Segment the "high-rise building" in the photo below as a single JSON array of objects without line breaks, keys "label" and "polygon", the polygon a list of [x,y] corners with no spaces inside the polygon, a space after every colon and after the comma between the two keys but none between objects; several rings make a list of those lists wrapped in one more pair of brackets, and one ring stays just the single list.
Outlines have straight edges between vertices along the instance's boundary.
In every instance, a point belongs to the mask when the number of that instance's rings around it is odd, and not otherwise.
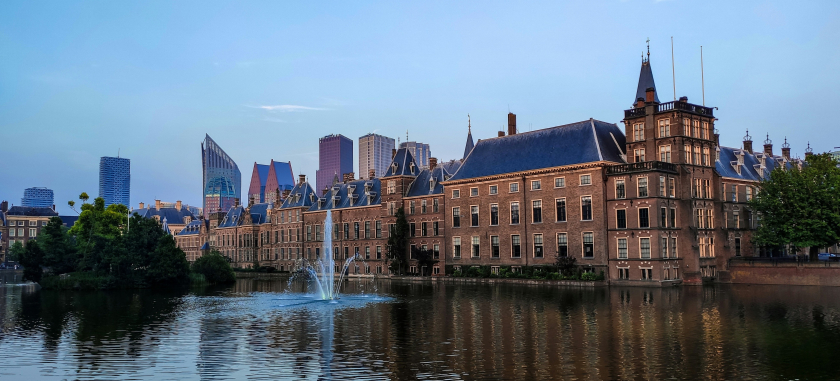
[{"label": "high-rise building", "polygon": [[321,195],[325,187],[331,186],[334,178],[343,179],[345,174],[353,173],[353,144],[352,140],[342,135],[331,134],[319,139],[319,168],[316,172],[316,193]]},{"label": "high-rise building", "polygon": [[293,177],[292,167],[290,162],[275,162],[273,159],[269,165],[263,165],[255,163],[249,188],[249,198],[250,204],[265,203],[269,203],[279,201],[278,197],[282,198],[283,192],[287,190],[291,190],[295,184]]},{"label": "high-rise building", "polygon": [[21,205],[25,207],[47,207],[52,208],[54,204],[54,194],[52,190],[44,187],[33,187],[25,189],[24,196],[21,200]]},{"label": "high-rise building", "polygon": [[414,158],[417,164],[422,168],[429,168],[430,148],[428,144],[411,141],[406,142],[402,142],[398,148],[407,148]]},{"label": "high-rise building", "polygon": [[214,212],[226,211],[238,203],[241,197],[241,173],[237,165],[207,134],[202,144],[203,196],[203,211],[205,218]]},{"label": "high-rise building", "polygon": [[128,206],[130,203],[130,160],[125,158],[115,157],[101,157],[100,162],[99,185],[99,196],[104,199],[106,207],[112,204],[120,204]]},{"label": "high-rise building", "polygon": [[392,151],[395,147],[395,140],[391,138],[376,134],[370,133],[359,138],[359,172],[358,174],[360,178],[367,178],[371,170],[375,171],[375,177],[383,177],[391,161]]}]

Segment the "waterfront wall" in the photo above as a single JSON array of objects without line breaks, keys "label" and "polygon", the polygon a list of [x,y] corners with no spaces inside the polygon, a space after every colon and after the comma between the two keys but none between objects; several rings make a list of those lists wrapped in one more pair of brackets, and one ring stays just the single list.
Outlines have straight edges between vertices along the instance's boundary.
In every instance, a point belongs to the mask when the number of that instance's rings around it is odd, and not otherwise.
[{"label": "waterfront wall", "polygon": [[840,286],[840,263],[833,262],[829,263],[819,262],[802,264],[790,263],[773,263],[731,264],[729,270],[730,282],[734,284],[766,284],[789,285],[830,286]]}]

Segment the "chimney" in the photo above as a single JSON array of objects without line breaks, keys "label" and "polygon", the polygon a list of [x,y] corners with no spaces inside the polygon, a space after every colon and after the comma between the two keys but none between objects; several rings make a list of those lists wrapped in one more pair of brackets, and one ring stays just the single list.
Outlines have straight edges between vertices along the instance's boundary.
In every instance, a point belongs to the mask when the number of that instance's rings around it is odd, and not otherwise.
[{"label": "chimney", "polygon": [[176,200],[176,209],[180,211],[182,208],[182,203],[179,199],[177,202]]},{"label": "chimney", "polygon": [[768,133],[766,139],[764,142],[764,153],[769,156],[773,156],[772,142],[769,138],[769,134]]},{"label": "chimney", "polygon": [[498,130],[498,137],[503,137],[505,136],[505,132],[500,130],[499,132]]},{"label": "chimney", "polygon": [[306,180],[306,176],[302,174],[300,174],[299,177],[299,184],[301,184],[305,183]]},{"label": "chimney", "polygon": [[161,206],[161,200],[155,200],[155,208],[156,210],[160,210]]},{"label": "chimney", "polygon": [[348,172],[350,173],[346,173],[343,175],[343,179],[344,183],[348,183],[354,180],[355,178],[355,173],[353,172]]},{"label": "chimney", "polygon": [[392,149],[392,159],[396,156],[397,150],[398,149]]},{"label": "chimney", "polygon": [[749,133],[747,128],[747,134],[744,136],[743,141],[743,147],[744,151],[746,151],[751,154],[753,153],[752,141],[751,135],[750,137]]},{"label": "chimney", "polygon": [[375,169],[370,169],[368,175],[369,179],[372,180],[376,178],[375,173],[376,172]]},{"label": "chimney", "polygon": [[140,202],[139,205],[139,209],[144,209],[145,205],[143,202]]},{"label": "chimney", "polygon": [[508,135],[513,135],[517,133],[516,124],[516,115],[514,114],[509,112],[508,115]]},{"label": "chimney", "polygon": [[679,98],[679,102],[686,103],[688,102],[688,98],[687,96],[683,96]]},{"label": "chimney", "polygon": [[240,200],[239,198],[235,198],[234,201],[234,206],[236,207],[240,206]]},{"label": "chimney", "polygon": [[0,212],[2,212],[4,213],[8,211],[8,201],[7,201],[3,200],[5,201],[0,202]]},{"label": "chimney", "polygon": [[782,147],[782,155],[785,159],[789,161],[791,160],[790,155],[790,147],[787,141],[786,136],[783,144]]},{"label": "chimney", "polygon": [[435,168],[437,165],[438,159],[434,157],[430,157],[432,158],[429,158],[429,167],[430,171],[435,169]]},{"label": "chimney", "polygon": [[645,102],[650,103],[654,102],[655,96],[655,89],[652,87],[650,87],[646,89],[645,94]]}]

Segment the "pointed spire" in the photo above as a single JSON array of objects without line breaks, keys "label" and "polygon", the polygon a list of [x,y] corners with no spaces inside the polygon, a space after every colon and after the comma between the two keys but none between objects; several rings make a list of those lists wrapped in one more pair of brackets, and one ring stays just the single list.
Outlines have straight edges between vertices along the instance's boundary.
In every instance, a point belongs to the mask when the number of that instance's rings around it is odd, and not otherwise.
[{"label": "pointed spire", "polygon": [[643,57],[637,89],[636,96],[633,103],[634,105],[639,99],[646,100],[646,91],[649,87],[654,89],[654,101],[659,103],[658,95],[649,61],[649,39],[647,40],[648,46],[648,58],[645,60],[643,52]]},{"label": "pointed spire", "polygon": [[469,114],[468,115],[468,134],[465,146],[464,154],[462,158],[462,159],[466,158],[473,148],[474,147],[474,143],[473,138],[471,134],[471,122]]}]

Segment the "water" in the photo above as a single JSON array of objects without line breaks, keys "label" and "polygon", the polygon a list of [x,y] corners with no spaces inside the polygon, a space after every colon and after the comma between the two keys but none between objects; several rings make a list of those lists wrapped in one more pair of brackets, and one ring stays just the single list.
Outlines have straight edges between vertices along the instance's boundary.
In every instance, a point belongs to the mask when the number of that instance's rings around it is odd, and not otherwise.
[{"label": "water", "polygon": [[69,379],[323,379],[346,380],[398,379],[471,380],[591,379],[822,380],[837,379],[840,371],[840,288],[752,286],[663,289],[624,288],[576,289],[521,285],[476,285],[449,283],[413,283],[377,280],[378,295],[372,295],[373,280],[346,279],[339,301],[323,301],[298,282],[241,279],[233,286],[164,293],[145,290],[120,292],[72,292],[34,291],[17,287],[0,287],[0,380]]}]

